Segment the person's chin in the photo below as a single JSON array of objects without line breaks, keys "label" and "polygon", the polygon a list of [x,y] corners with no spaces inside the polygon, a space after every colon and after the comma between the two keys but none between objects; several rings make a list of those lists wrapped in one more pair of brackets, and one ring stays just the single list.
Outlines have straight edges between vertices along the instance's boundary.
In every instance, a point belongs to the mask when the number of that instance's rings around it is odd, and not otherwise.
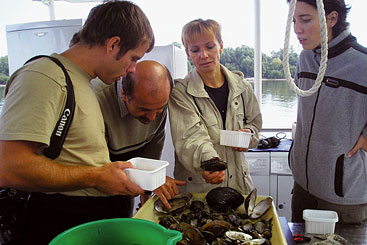
[{"label": "person's chin", "polygon": [[108,85],[111,85],[112,84],[116,81],[118,80],[114,79],[101,79],[102,82]]},{"label": "person's chin", "polygon": [[149,124],[151,122],[149,120],[145,119],[138,119],[141,123],[145,124]]},{"label": "person's chin", "polygon": [[302,43],[302,48],[305,50],[312,50],[318,48],[318,46],[307,43],[303,44]]},{"label": "person's chin", "polygon": [[200,68],[204,70],[212,69],[213,65],[214,67],[214,62],[206,62],[208,63],[200,64]]},{"label": "person's chin", "polygon": [[305,50],[309,50],[309,48],[307,44],[301,44],[303,49]]},{"label": "person's chin", "polygon": [[111,79],[105,79],[104,83],[108,84],[112,84],[121,80],[122,76],[118,76],[120,77],[109,78]]}]

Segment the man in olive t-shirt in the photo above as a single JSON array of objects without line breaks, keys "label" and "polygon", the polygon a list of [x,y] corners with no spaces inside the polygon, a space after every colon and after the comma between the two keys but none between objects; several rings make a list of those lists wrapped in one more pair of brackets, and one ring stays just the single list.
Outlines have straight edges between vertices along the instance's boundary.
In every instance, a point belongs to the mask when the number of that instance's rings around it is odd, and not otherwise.
[{"label": "man in olive t-shirt", "polygon": [[52,161],[43,154],[43,149],[49,145],[52,132],[63,111],[66,95],[65,77],[61,69],[48,58],[41,58],[26,64],[12,75],[6,87],[5,101],[0,120],[0,187],[9,187],[32,193],[25,210],[25,227],[14,244],[48,244],[51,239],[63,231],[79,224],[99,219],[121,217],[125,215],[124,203],[121,199],[122,195],[134,195],[143,194],[144,190],[129,180],[122,170],[133,166],[128,162],[110,162],[107,145],[104,138],[104,126],[102,114],[90,84],[91,79],[98,76],[105,84],[111,84],[129,73],[134,73],[137,61],[154,47],[154,35],[148,19],[138,6],[128,1],[111,1],[98,5],[92,9],[79,35],[79,42],[60,54],[53,54],[66,68],[74,87],[76,107],[73,119],[60,155]]}]

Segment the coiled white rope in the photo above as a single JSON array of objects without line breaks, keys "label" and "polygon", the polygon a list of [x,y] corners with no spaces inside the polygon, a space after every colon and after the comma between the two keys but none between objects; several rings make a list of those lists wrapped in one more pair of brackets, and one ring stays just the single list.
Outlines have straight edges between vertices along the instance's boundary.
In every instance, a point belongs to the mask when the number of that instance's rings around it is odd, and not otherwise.
[{"label": "coiled white rope", "polygon": [[316,0],[317,6],[320,26],[321,36],[321,61],[318,73],[316,80],[314,84],[310,89],[305,91],[298,88],[292,79],[290,72],[289,65],[289,42],[291,25],[293,21],[294,12],[295,10],[296,0],[290,0],[289,7],[289,11],[286,29],[285,40],[284,44],[283,57],[283,68],[286,79],[290,87],[294,91],[299,95],[303,97],[306,97],[311,95],[317,91],[321,85],[322,81],[324,77],[327,65],[328,47],[328,41],[327,28],[324,7],[323,0]]}]

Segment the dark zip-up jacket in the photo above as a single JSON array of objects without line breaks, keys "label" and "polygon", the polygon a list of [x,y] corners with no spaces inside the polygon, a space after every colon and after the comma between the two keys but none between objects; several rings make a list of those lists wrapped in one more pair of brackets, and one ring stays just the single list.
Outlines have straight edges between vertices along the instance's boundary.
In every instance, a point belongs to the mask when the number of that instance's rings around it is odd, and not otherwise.
[{"label": "dark zip-up jacket", "polygon": [[[327,69],[321,86],[317,92],[308,97],[298,97],[298,109],[296,135],[290,153],[290,165],[295,181],[311,194],[331,203],[347,205],[367,203],[367,153],[361,149],[350,158],[346,154],[353,148],[362,133],[367,139],[367,49],[359,45],[347,29],[329,43]],[[298,87],[304,90],[311,88],[315,81],[320,63],[321,51],[319,48],[314,50],[302,50],[297,66],[297,74],[295,81]]]}]

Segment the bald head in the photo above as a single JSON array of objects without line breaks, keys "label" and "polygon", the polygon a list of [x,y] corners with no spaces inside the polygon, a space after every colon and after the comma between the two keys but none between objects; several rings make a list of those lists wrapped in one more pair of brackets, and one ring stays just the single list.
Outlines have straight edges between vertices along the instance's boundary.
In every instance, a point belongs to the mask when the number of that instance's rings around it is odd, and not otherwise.
[{"label": "bald head", "polygon": [[[165,66],[162,65],[158,62],[151,60],[143,60],[137,64],[135,72],[136,73],[130,74],[124,79],[123,85],[123,89],[126,96],[130,99],[134,96],[142,96],[144,93],[146,96],[153,97],[162,96],[162,93],[166,94],[168,90],[168,97],[172,87],[172,83],[173,83],[171,75]],[[134,95],[137,90],[139,94]]]},{"label": "bald head", "polygon": [[156,114],[162,112],[167,105],[172,86],[172,79],[170,74],[166,67],[155,61],[149,60],[145,60],[138,63],[136,67],[135,73],[128,75],[123,81],[122,87],[123,87],[121,92],[126,105],[131,115],[137,118],[144,123],[148,123],[155,120]]},{"label": "bald head", "polygon": [[132,94],[134,97],[135,92],[139,91],[144,93],[145,95],[154,97],[158,96],[162,96],[163,92],[168,92],[168,96],[171,88],[171,80],[170,75],[166,67],[155,61],[149,60],[144,60],[137,64],[135,73],[130,75],[134,81],[135,87],[134,91]]}]

